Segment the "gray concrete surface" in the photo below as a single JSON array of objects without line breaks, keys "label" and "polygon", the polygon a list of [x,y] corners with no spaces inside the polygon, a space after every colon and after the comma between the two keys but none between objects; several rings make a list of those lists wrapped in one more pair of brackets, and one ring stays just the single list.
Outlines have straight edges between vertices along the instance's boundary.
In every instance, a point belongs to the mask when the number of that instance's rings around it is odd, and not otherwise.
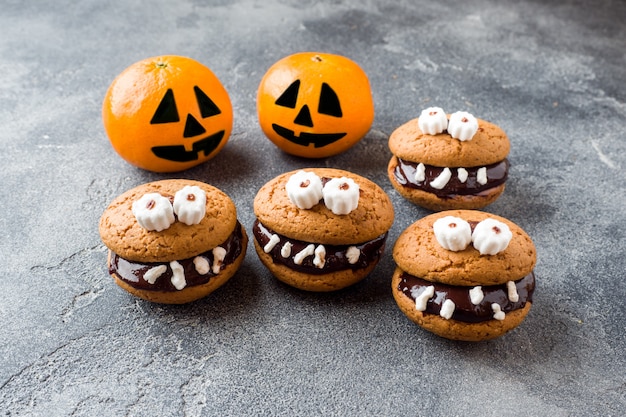
[{"label": "gray concrete surface", "polygon": [[[399,1],[193,0],[175,1],[4,1],[0,1],[0,131],[2,179],[0,226],[1,276],[0,283],[0,414],[8,416],[322,415],[327,416],[518,416],[618,416],[626,414],[626,241],[625,236],[626,4],[622,1]],[[390,250],[367,281],[333,294],[306,294],[276,282],[262,267],[251,247],[239,274],[209,298],[186,306],[161,306],[138,301],[114,285],[105,268],[106,253],[97,233],[98,218],[111,199],[132,186],[173,175],[146,173],[127,164],[111,149],[101,122],[100,105],[110,81],[133,61],[159,54],[187,55],[211,67],[229,91],[235,110],[235,126],[229,144],[213,161],[176,175],[210,182],[232,196],[247,229],[253,223],[252,200],[260,185],[284,171],[307,166],[337,166],[371,178],[389,192],[398,214],[389,238],[391,244],[408,224],[429,213],[400,199],[386,180],[387,135],[428,105],[465,110],[501,125],[510,136],[512,169],[506,193],[486,210],[514,220],[534,238],[538,253],[536,302],[524,324],[503,338],[481,344],[454,343],[429,334],[408,321],[396,307],[389,286],[393,265]],[[345,154],[320,161],[308,161],[284,155],[264,137],[256,120],[255,91],[266,68],[283,56],[306,49],[344,54],[359,63],[370,76],[376,107],[375,123],[365,139]]]}]

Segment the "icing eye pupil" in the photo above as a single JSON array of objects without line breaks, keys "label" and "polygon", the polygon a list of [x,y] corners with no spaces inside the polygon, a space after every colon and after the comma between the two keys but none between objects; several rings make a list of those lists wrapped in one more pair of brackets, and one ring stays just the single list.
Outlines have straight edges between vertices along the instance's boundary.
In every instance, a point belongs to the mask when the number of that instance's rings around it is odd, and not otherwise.
[{"label": "icing eye pupil", "polygon": [[195,199],[195,195],[193,194],[188,194],[187,196],[187,200],[190,201],[194,201]]},{"label": "icing eye pupil", "polygon": [[495,234],[499,234],[501,232],[500,228],[499,228],[496,226],[495,226],[491,229],[493,230]]},{"label": "icing eye pupil", "polygon": [[430,114],[428,115],[433,116],[437,114],[437,112],[435,111],[433,111],[428,113]]},{"label": "icing eye pupil", "polygon": [[468,122],[468,119],[465,117],[464,116],[461,120],[461,122],[466,123]]},{"label": "icing eye pupil", "polygon": [[153,200],[151,200],[147,202],[146,207],[149,211],[150,210],[155,207],[156,202]]},{"label": "icing eye pupil", "polygon": [[309,186],[310,184],[310,180],[306,180],[302,182],[301,182],[300,186],[301,188],[305,188]]},{"label": "icing eye pupil", "polygon": [[339,187],[339,189],[344,190],[348,190],[350,188],[348,184],[346,183],[342,183]]},{"label": "icing eye pupil", "polygon": [[455,223],[450,223],[449,226],[451,228],[456,228],[457,226],[457,224]]}]

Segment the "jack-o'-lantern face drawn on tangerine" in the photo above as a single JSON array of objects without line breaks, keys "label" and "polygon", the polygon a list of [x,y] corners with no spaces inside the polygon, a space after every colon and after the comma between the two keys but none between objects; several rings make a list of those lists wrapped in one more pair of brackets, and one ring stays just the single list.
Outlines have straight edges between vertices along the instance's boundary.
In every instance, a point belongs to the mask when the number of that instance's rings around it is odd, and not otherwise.
[{"label": "jack-o'-lantern face drawn on tangerine", "polygon": [[133,64],[118,76],[109,87],[103,105],[103,121],[110,140],[115,150],[130,163],[144,169],[157,172],[174,172],[190,168],[214,157],[225,145],[231,132],[233,115],[231,102],[225,89],[215,75],[205,66],[189,58],[174,56],[161,56],[147,59]]},{"label": "jack-o'-lantern face drawn on tangerine", "polygon": [[268,70],[260,84],[257,96],[257,107],[260,124],[265,135],[282,150],[293,155],[312,158],[320,158],[334,155],[346,150],[358,142],[368,131],[373,121],[374,109],[369,82],[365,73],[356,63],[342,56],[317,53],[299,53],[280,60]]}]

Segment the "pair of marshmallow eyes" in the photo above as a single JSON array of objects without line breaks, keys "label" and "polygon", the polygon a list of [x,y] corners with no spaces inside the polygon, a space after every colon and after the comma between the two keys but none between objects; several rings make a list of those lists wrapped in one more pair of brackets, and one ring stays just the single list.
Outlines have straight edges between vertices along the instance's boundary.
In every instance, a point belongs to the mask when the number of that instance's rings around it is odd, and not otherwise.
[{"label": "pair of marshmallow eyes", "polygon": [[453,251],[460,251],[466,249],[471,242],[475,249],[479,251],[481,255],[494,255],[505,250],[508,246],[512,238],[512,233],[507,225],[492,218],[488,218],[478,223],[475,227],[473,233],[469,223],[463,219],[452,216],[446,216],[435,221],[433,225],[435,236],[439,244],[445,249]]},{"label": "pair of marshmallow eyes", "polygon": [[323,184],[322,179],[314,173],[301,170],[291,176],[288,180],[285,187],[289,200],[300,209],[310,209],[317,204],[323,199],[325,206],[335,214],[340,215],[348,214],[358,207],[359,197],[359,186],[352,179],[344,177],[337,178],[333,178]]},{"label": "pair of marshmallow eyes", "polygon": [[443,109],[439,107],[429,107],[421,112],[418,121],[418,125],[421,131],[430,135],[435,135],[447,130],[452,137],[461,141],[467,141],[472,139],[478,129],[478,121],[473,115],[467,112],[459,111],[451,114],[449,121]]},{"label": "pair of marshmallow eyes", "polygon": [[191,226],[199,223],[204,218],[206,211],[206,192],[197,186],[186,186],[180,190],[177,191],[172,202],[169,198],[158,193],[149,193],[145,194],[138,200],[132,203],[132,211],[139,225],[145,229],[152,231],[161,231],[170,227],[177,219],[181,222]]}]

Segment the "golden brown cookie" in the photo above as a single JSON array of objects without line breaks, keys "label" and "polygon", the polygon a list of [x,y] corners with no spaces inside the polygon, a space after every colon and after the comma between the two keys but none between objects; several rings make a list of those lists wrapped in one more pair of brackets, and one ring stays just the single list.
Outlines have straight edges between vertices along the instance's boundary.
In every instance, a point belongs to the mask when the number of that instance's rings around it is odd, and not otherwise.
[{"label": "golden brown cookie", "polygon": [[247,247],[247,234],[237,219],[236,207],[227,195],[213,186],[197,181],[177,179],[147,183],[127,191],[112,201],[101,217],[99,227],[101,239],[109,250],[108,261],[109,271],[117,284],[135,296],[154,302],[176,304],[191,302],[207,295],[222,285],[235,274],[244,257]]},{"label": "golden brown cookie", "polygon": [[[327,168],[312,168],[284,173],[265,184],[258,192],[254,200],[254,211],[257,219],[253,227],[255,246],[260,259],[278,279],[294,287],[310,291],[331,291],[347,287],[365,278],[378,262],[384,250],[387,234],[394,220],[394,212],[390,199],[380,187],[364,177],[342,170]],[[295,191],[290,190],[295,184]]]},{"label": "golden brown cookie", "polygon": [[[440,129],[425,133],[420,128],[420,118],[428,117],[423,114],[418,118],[411,120],[396,129],[390,136],[388,145],[393,155],[388,165],[388,176],[395,189],[406,199],[416,204],[434,211],[453,209],[477,209],[490,204],[498,198],[504,190],[509,168],[507,156],[511,147],[508,138],[502,129],[493,123],[480,119],[474,119],[477,125],[475,133],[469,138],[457,139],[446,129]],[[444,120],[451,120],[453,115],[444,115]]]},{"label": "golden brown cookie", "polygon": [[392,293],[399,307],[407,317],[427,330],[446,338],[458,340],[475,341],[490,339],[501,335],[518,326],[530,310],[535,286],[534,268],[536,263],[536,249],[530,237],[516,224],[500,216],[473,210],[450,210],[429,215],[415,222],[401,233],[393,247],[393,257],[397,265],[392,280]]}]

